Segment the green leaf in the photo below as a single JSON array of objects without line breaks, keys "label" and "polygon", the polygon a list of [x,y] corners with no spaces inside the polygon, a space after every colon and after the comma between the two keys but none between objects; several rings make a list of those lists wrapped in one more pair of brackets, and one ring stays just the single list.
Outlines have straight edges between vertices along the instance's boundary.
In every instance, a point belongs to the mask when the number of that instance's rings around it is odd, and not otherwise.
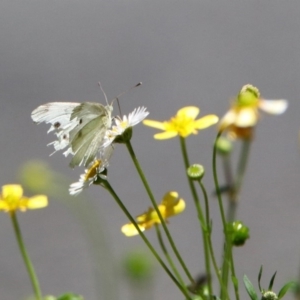
[{"label": "green leaf", "polygon": [[259,300],[259,299],[254,288],[252,284],[246,275],[244,275],[243,280],[247,291],[249,295],[252,300]]},{"label": "green leaf", "polygon": [[277,270],[272,277],[269,284],[268,290],[271,291],[273,286],[274,281],[276,276]]},{"label": "green leaf", "polygon": [[260,284],[263,268],[263,267],[261,264],[260,270],[258,276],[258,282],[259,290],[262,291],[261,284]]},{"label": "green leaf", "polygon": [[291,289],[293,289],[297,287],[297,283],[295,281],[291,281],[287,283],[281,288],[281,289],[278,294],[278,299],[284,298],[282,297]]}]

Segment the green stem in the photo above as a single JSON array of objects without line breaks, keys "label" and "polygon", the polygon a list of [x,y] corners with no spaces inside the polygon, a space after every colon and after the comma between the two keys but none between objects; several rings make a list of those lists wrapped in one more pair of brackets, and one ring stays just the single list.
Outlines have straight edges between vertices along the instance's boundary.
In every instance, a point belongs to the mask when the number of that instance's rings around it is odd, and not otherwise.
[{"label": "green stem", "polygon": [[248,140],[243,140],[242,145],[242,147],[239,161],[238,165],[236,178],[234,188],[234,196],[232,200],[235,202],[237,202],[240,191],[243,181],[246,169],[250,151],[251,141],[250,139],[246,139]]},{"label": "green stem", "polygon": [[231,265],[230,263],[231,267],[232,279],[235,293],[236,299],[237,300],[239,300],[239,291],[238,282],[235,272],[234,262],[232,250],[231,253]]},{"label": "green stem", "polygon": [[[213,292],[212,291],[211,276],[210,265],[210,261],[208,245],[207,234],[207,230],[209,230],[208,225],[209,224],[205,222],[205,220],[197,193],[196,189],[192,180],[187,175],[189,185],[197,212],[201,230],[202,234],[203,245],[204,251],[204,257],[206,270],[206,274],[208,279],[208,285],[210,297],[212,297]],[[185,168],[186,171],[190,165],[186,146],[185,139],[182,137],[180,137],[180,142]],[[206,210],[206,214],[209,218],[209,215],[207,211]]]},{"label": "green stem", "polygon": [[229,202],[227,210],[227,217],[226,219],[229,223],[229,221],[233,221],[235,216],[235,212],[237,204],[234,200],[233,202],[234,186],[234,181],[231,164],[230,158],[230,154],[226,155],[224,155],[222,156],[223,160],[223,166],[226,184],[229,190],[228,189],[228,194]]},{"label": "green stem", "polygon": [[[251,140],[247,139],[248,140],[243,140],[235,180],[234,182],[233,179],[231,168],[229,160],[224,161],[224,166],[225,176],[227,184],[230,188],[229,197],[229,203],[227,213],[227,220],[229,223],[233,222],[235,218],[238,205],[238,200],[246,169],[250,151]],[[228,259],[230,261],[231,271],[234,270],[234,262],[232,252],[232,245],[227,244],[224,249],[224,258],[222,270],[223,272],[222,276],[225,284],[227,287],[228,282],[229,264]],[[235,289],[236,295],[238,295],[236,291],[236,286]],[[233,273],[232,276],[236,276]]]},{"label": "green stem", "polygon": [[[214,252],[210,248],[209,244],[211,240],[211,226],[210,222],[209,203],[207,193],[205,188],[201,180],[199,180],[199,184],[201,188],[204,198],[205,206],[206,218],[205,222],[206,220],[205,237],[205,242],[204,246],[205,254],[207,253],[207,258],[205,255],[205,261],[207,273],[207,276],[209,276],[208,281],[208,288],[211,296],[213,294],[212,291],[211,273],[210,263],[209,252],[213,260]],[[200,202],[199,205],[200,207]]]},{"label": "green stem", "polygon": [[175,255],[190,281],[194,283],[194,280],[188,269],[185,264],[178,250],[168,229],[165,221],[161,214],[149,185],[144,174],[140,165],[137,159],[133,149],[129,140],[126,144],[127,148],[135,166],[150,199],[153,206],[159,218],[166,235],[169,242],[173,251],[174,251]]},{"label": "green stem", "polygon": [[214,269],[221,287],[223,288],[226,298],[226,299],[230,299],[228,293],[227,287],[224,286],[220,273],[221,273],[219,269],[216,261],[215,256],[211,239],[211,237],[209,237],[208,242],[209,249],[211,256],[213,264]]},{"label": "green stem", "polygon": [[164,243],[159,226],[158,224],[155,224],[156,231],[159,243],[166,258],[171,268],[176,276],[178,280],[181,284],[183,286],[185,286],[184,282],[173,261]]},{"label": "green stem", "polygon": [[216,138],[213,149],[213,163],[212,161],[213,168],[213,172],[214,182],[217,194],[218,202],[219,207],[222,221],[224,234],[225,236],[224,257],[223,259],[224,261],[222,269],[222,280],[223,284],[221,287],[221,291],[220,298],[224,300],[225,294],[225,287],[227,290],[228,280],[228,271],[231,254],[230,255],[231,250],[231,246],[230,234],[228,231],[223,204],[218,180],[217,171],[216,161],[217,153],[217,142],[220,137],[223,131],[219,131]]},{"label": "green stem", "polygon": [[187,299],[191,300],[191,299],[188,293],[186,292],[185,287],[180,284],[169,269],[168,268],[159,255],[152,245],[141,230],[138,225],[136,221],[129,212],[121,200],[115,192],[111,185],[110,185],[108,181],[103,181],[103,186],[107,189],[119,206],[124,213],[130,221],[135,227],[141,237],[149,249],[160,264],[172,280],[184,295]]},{"label": "green stem", "polygon": [[34,268],[29,257],[28,253],[27,253],[20,229],[17,218],[16,214],[14,211],[10,214],[13,225],[13,226],[20,251],[29,275],[31,282],[35,295],[36,300],[42,300],[42,294],[39,285],[38,279],[35,273]]},{"label": "green stem", "polygon": [[[226,217],[227,222],[231,222],[234,220],[237,204],[236,202],[231,199],[233,199],[234,191],[234,182],[231,165],[230,159],[230,155],[222,156],[223,160],[223,167],[225,176],[226,184],[227,185],[229,189],[228,193],[229,201],[227,209],[227,219]],[[222,278],[224,286],[228,286],[229,265],[229,260],[228,256],[231,251],[231,255],[232,253],[232,248],[231,244],[227,243],[226,242],[226,236],[225,238],[223,252],[222,274]],[[221,288],[221,295],[222,293],[222,286]],[[233,260],[231,259],[230,261],[233,262]],[[232,254],[231,257],[232,258]]]}]

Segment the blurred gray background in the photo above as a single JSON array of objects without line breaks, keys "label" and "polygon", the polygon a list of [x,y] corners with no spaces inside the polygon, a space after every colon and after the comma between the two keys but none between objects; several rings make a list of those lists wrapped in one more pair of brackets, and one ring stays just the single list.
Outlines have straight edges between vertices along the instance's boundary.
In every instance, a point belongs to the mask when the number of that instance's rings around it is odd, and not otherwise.
[{"label": "blurred gray background", "polygon": [[[222,116],[228,108],[230,97],[234,96],[244,84],[251,83],[259,87],[264,98],[284,98],[289,100],[289,109],[284,115],[276,117],[264,115],[257,129],[237,217],[250,226],[251,238],[243,248],[235,249],[237,274],[240,279],[246,273],[255,284],[260,264],[264,265],[263,284],[266,288],[272,274],[278,270],[275,289],[279,289],[283,283],[298,276],[300,259],[299,218],[299,194],[300,156],[298,147],[300,80],[300,1],[152,1],[120,0],[108,1],[94,0],[10,1],[2,0],[0,4],[0,134],[1,140],[0,185],[16,182],[17,171],[25,162],[34,159],[44,160],[55,171],[69,177],[68,183],[75,182],[83,171],[79,168],[72,170],[68,167],[69,160],[57,153],[49,158],[52,148],[45,145],[55,139],[46,133],[48,126],[33,124],[30,115],[32,110],[43,103],[55,101],[98,101],[104,104],[104,98],[97,84],[99,80],[110,99],[142,80],[143,85],[122,97],[120,101],[124,114],[139,106],[146,106],[150,112],[150,119],[167,120],[180,108],[187,105],[200,106],[202,115],[212,113]],[[66,206],[53,197],[46,209],[19,215],[24,236],[44,293],[57,295],[69,290],[84,295],[86,299],[130,299],[125,282],[118,286],[120,271],[115,274],[115,285],[104,284],[110,268],[108,256],[103,260],[101,269],[103,280],[96,285],[93,280],[94,267],[91,255],[92,251],[80,222],[69,207],[78,200],[69,199]],[[204,270],[201,242],[196,215],[184,171],[178,139],[155,141],[152,137],[156,131],[141,125],[135,127],[132,143],[157,198],[161,197],[166,191],[176,189],[187,202],[186,212],[170,221],[169,227],[192,273],[196,275]],[[117,265],[124,253],[137,247],[144,248],[139,237],[125,238],[119,228],[128,221],[108,194],[102,189],[92,185],[80,200],[96,207],[92,212],[98,216],[100,224],[96,231],[106,236],[110,254]],[[4,300],[23,299],[32,292],[15,240],[8,215],[2,214],[0,218],[0,298]],[[150,203],[124,146],[119,145],[112,158],[109,173],[110,181],[135,216],[147,209]],[[212,144],[216,133],[215,128],[211,128],[187,139],[191,161],[201,163],[208,169],[204,181],[209,192],[213,190],[211,171]],[[157,264],[153,299],[184,299]],[[214,227],[213,240],[220,258],[223,239],[216,199],[211,198]],[[148,231],[147,236],[156,245],[155,231]],[[112,296],[105,296],[105,289],[113,290]],[[242,298],[247,297],[242,286]],[[220,182],[224,178],[220,169]],[[101,293],[97,297],[96,286]]]}]

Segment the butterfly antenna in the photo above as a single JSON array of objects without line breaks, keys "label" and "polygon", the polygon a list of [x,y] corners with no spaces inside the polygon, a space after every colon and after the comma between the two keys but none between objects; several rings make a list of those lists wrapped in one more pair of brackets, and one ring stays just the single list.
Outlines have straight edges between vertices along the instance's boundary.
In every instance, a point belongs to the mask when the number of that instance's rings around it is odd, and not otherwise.
[{"label": "butterfly antenna", "polygon": [[118,95],[117,97],[113,99],[114,100],[112,101],[117,100],[118,106],[120,113],[121,117],[122,115],[120,107],[119,98],[120,97],[134,88],[135,88],[142,85],[142,82],[139,82],[139,83],[134,86],[133,86],[127,90]]},{"label": "butterfly antenna", "polygon": [[138,87],[138,86],[142,85],[142,82],[139,82],[139,83],[125,91],[118,95],[115,99],[117,99],[121,96],[128,92],[134,88]]},{"label": "butterfly antenna", "polygon": [[121,117],[123,117],[121,110],[119,99],[120,98],[114,98],[116,99],[119,111]]},{"label": "butterfly antenna", "polygon": [[103,89],[100,81],[99,80],[98,84],[105,98],[107,106],[108,104],[109,106],[108,102],[108,99],[106,95],[106,94]]}]

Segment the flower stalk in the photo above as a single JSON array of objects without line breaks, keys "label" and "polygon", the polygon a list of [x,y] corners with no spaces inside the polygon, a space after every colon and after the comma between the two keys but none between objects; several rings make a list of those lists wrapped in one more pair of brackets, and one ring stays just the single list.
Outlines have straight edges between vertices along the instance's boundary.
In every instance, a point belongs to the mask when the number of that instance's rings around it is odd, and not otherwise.
[{"label": "flower stalk", "polygon": [[191,299],[184,285],[182,286],[174,276],[152,245],[144,234],[139,227],[134,218],[127,209],[110,184],[109,183],[108,181],[103,181],[104,186],[109,192],[121,209],[130,221],[133,224],[146,245],[157,260],[165,271],[187,299],[192,300]]},{"label": "flower stalk", "polygon": [[[201,207],[199,198],[194,184],[192,180],[189,176],[187,176],[189,185],[197,212],[201,230],[202,234],[203,247],[204,251],[204,256],[206,269],[206,273],[208,280],[208,285],[210,296],[211,298],[212,294],[211,275],[210,264],[210,260],[209,253],[207,232],[210,230],[208,225],[207,220],[205,221],[204,215]],[[187,170],[190,164],[186,147],[185,138],[181,137],[180,138],[180,144],[184,163],[185,167],[185,170]]]},{"label": "flower stalk", "polygon": [[180,254],[167,227],[164,219],[158,207],[152,192],[144,174],[140,165],[137,159],[131,144],[130,141],[127,141],[126,144],[127,149],[130,155],[139,175],[141,179],[149,197],[152,204],[159,218],[166,235],[169,242],[173,251],[174,251],[175,255],[186,274],[190,281],[193,282],[193,278],[189,271]]},{"label": "flower stalk", "polygon": [[24,262],[33,288],[36,300],[42,300],[42,295],[38,279],[37,277],[32,263],[27,252],[22,236],[15,211],[10,211],[10,215],[14,230],[18,245]]}]

